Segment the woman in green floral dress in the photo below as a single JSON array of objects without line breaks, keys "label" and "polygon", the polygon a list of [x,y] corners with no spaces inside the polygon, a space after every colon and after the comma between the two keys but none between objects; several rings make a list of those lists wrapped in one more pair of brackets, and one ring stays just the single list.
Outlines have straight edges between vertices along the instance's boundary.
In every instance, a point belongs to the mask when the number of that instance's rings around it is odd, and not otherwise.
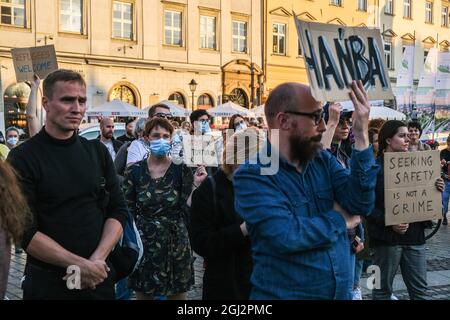
[{"label": "woman in green floral dress", "polygon": [[146,124],[144,134],[149,140],[151,153],[148,158],[134,164],[125,170],[125,180],[123,184],[123,189],[129,208],[135,217],[137,227],[140,231],[144,249],[144,254],[141,263],[129,279],[130,287],[137,292],[137,299],[142,300],[152,299],[156,296],[166,296],[170,299],[186,299],[186,293],[194,283],[193,258],[186,225],[185,218],[190,202],[192,191],[206,178],[206,172],[203,167],[199,167],[193,176],[191,169],[183,165],[175,165],[169,155],[171,139],[174,129],[168,120],[160,118],[154,118]]}]

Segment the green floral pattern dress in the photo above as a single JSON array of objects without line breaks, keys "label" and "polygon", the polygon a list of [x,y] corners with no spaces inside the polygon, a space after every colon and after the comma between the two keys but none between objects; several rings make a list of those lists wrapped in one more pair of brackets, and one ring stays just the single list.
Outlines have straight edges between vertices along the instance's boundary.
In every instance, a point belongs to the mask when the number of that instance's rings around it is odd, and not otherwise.
[{"label": "green floral pattern dress", "polygon": [[172,163],[163,177],[156,179],[151,178],[147,165],[146,159],[127,168],[123,185],[124,194],[129,208],[135,217],[137,227],[140,232],[144,248],[143,258],[140,265],[129,278],[129,285],[133,290],[156,296],[168,296],[188,291],[194,283],[193,257],[184,215],[188,210],[186,202],[192,190],[193,176],[192,171],[184,165],[181,169],[181,179],[177,178],[176,165]]}]

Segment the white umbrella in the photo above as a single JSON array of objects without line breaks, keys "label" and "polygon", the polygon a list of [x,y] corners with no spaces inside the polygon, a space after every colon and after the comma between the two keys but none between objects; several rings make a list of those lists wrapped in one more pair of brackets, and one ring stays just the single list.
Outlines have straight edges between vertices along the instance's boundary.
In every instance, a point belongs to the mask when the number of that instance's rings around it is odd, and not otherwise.
[{"label": "white umbrella", "polygon": [[87,116],[93,116],[91,117],[100,116],[109,117],[113,116],[122,117],[137,117],[146,116],[146,112],[143,110],[117,99],[109,102],[93,108],[86,112]]},{"label": "white umbrella", "polygon": [[240,106],[232,102],[228,102],[207,110],[210,115],[214,117],[231,117],[236,114],[238,114],[245,117],[253,117],[255,116],[253,112],[246,108]]},{"label": "white umbrella", "polygon": [[371,107],[370,112],[369,118],[371,119],[375,119],[379,118],[387,120],[406,120],[406,115],[401,112],[398,111],[387,107]]},{"label": "white umbrella", "polygon": [[255,114],[256,117],[263,117],[265,116],[264,109],[264,105],[265,107],[264,103],[263,105],[258,106],[250,110]]},{"label": "white umbrella", "polygon": [[[190,115],[190,111],[183,107],[177,105],[167,100],[166,100],[159,102],[159,104],[163,104],[168,106],[173,117],[187,117]],[[150,109],[150,106],[144,109],[148,114],[148,110]]]}]

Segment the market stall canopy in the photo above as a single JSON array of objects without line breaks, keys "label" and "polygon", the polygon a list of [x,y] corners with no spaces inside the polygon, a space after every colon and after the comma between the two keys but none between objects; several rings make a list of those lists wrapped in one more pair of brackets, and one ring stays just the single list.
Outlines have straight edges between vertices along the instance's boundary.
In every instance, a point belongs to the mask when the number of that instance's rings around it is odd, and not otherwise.
[{"label": "market stall canopy", "polygon": [[214,117],[231,117],[236,114],[238,114],[245,117],[255,117],[255,114],[250,110],[246,108],[240,106],[232,102],[228,102],[207,110],[210,115]]},{"label": "market stall canopy", "polygon": [[[167,105],[170,109],[172,116],[177,117],[189,117],[190,113],[190,111],[185,108],[175,104],[167,100],[163,100],[165,101],[158,102],[158,104],[162,104]],[[146,115],[148,115],[148,110],[150,109],[150,105],[149,107],[145,108]]]},{"label": "market stall canopy", "polygon": [[393,109],[386,107],[371,107],[370,112],[369,118],[372,119],[377,119],[379,118],[387,120],[406,120],[406,115],[403,113]]},{"label": "market stall canopy", "polygon": [[265,107],[264,103],[263,105],[258,106],[250,110],[255,114],[256,117],[263,117],[265,116],[264,109],[264,105]]},{"label": "market stall canopy", "polygon": [[114,117],[112,116],[119,117],[143,117],[147,116],[146,111],[138,108],[120,100],[116,99],[115,100],[108,102],[97,107],[92,108],[86,112],[87,116],[96,117],[94,116]]}]

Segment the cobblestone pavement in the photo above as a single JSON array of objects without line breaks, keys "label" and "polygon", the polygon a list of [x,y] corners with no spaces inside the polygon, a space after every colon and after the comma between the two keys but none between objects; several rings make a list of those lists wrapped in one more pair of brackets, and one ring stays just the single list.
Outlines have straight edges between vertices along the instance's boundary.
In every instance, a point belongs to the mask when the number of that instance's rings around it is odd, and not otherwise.
[{"label": "cobblestone pavement", "polygon": [[[429,287],[429,295],[431,299],[438,300],[450,300],[450,226],[442,226],[437,234],[427,242],[427,276]],[[11,256],[11,264],[7,292],[7,298],[11,300],[18,300],[22,298],[22,291],[20,288],[20,284],[26,260],[26,253],[16,254],[13,249]],[[194,263],[195,273],[195,284],[192,289],[188,294],[188,300],[200,300],[202,291],[203,259],[197,255]],[[394,293],[399,300],[409,299],[407,291],[399,273],[394,282]],[[370,290],[363,286],[367,275],[362,278],[363,294],[363,299],[370,299]]]}]

